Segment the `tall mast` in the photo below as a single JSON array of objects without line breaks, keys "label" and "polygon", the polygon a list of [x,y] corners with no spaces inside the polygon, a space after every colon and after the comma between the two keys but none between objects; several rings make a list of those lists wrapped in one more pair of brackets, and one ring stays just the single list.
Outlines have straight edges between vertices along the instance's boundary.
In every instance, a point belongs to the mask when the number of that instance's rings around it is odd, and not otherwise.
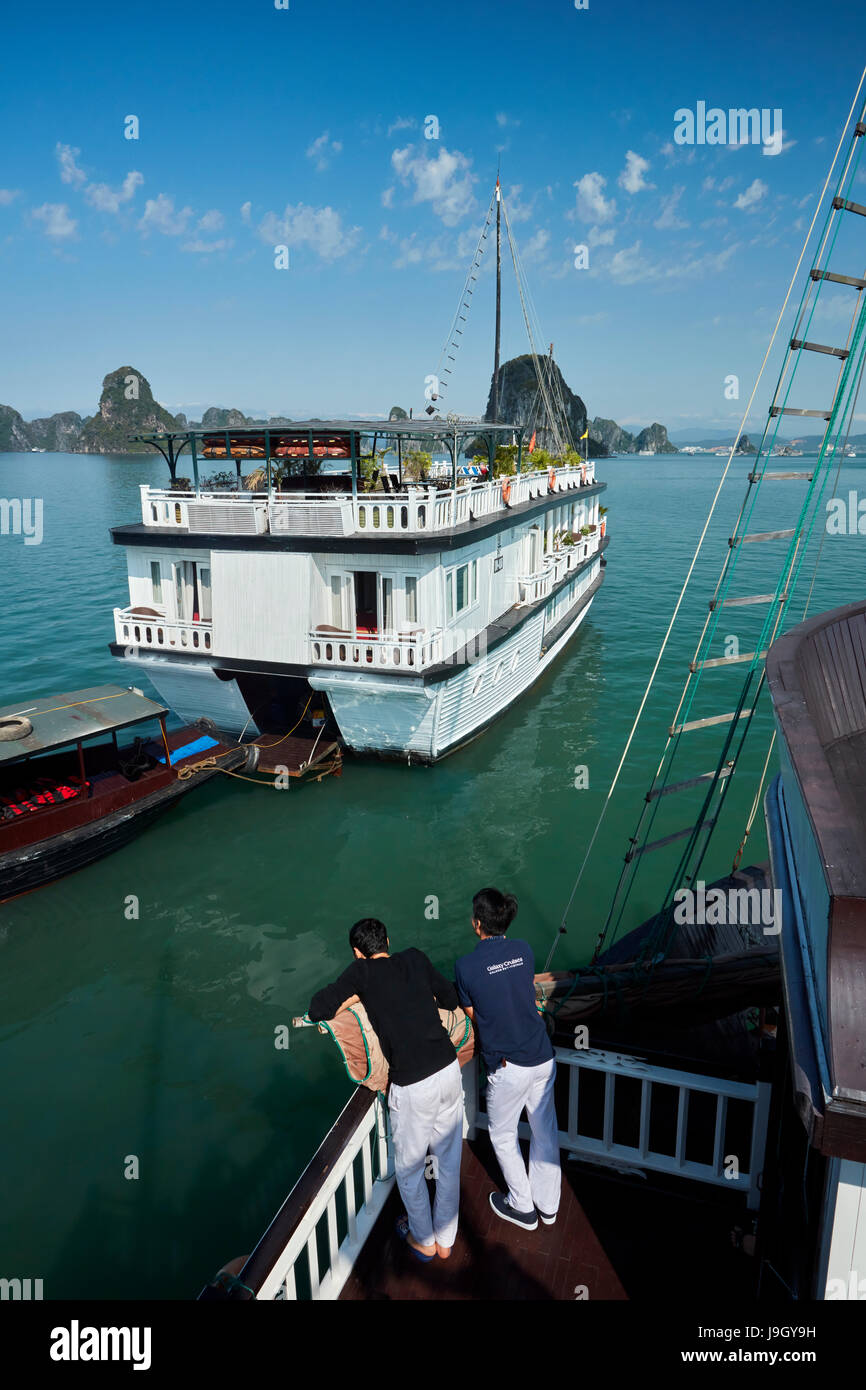
[{"label": "tall mast", "polygon": [[497,172],[496,189],[496,303],[495,324],[495,339],[492,398],[492,420],[495,424],[498,420],[498,380],[500,361],[501,309],[501,194],[499,174]]}]

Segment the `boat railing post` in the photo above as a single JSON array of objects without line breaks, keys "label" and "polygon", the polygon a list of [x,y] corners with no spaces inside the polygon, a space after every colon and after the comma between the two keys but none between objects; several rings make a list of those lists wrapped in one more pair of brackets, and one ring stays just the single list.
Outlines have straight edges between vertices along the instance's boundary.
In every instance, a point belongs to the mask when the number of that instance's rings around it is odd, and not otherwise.
[{"label": "boat railing post", "polygon": [[352,483],[353,521],[353,530],[357,528],[357,504],[358,500],[357,479],[357,431],[350,431],[350,448]]},{"label": "boat railing post", "polygon": [[268,495],[270,501],[271,471],[271,454],[270,431],[265,429],[265,452],[266,474],[266,484]]},{"label": "boat railing post", "polygon": [[[80,739],[76,744],[78,756],[80,780],[84,788],[87,784],[83,747],[82,741]],[[88,789],[89,796],[91,789]]]},{"label": "boat railing post", "polygon": [[194,482],[196,496],[200,497],[200,489],[198,465],[196,442],[194,434],[190,434],[190,451],[193,468]]}]

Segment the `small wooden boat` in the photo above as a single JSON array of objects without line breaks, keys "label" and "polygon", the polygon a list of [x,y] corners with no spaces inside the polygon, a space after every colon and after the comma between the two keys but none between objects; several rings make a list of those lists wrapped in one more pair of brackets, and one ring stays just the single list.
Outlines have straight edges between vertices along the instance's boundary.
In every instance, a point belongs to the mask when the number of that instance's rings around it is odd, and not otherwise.
[{"label": "small wooden boat", "polygon": [[[224,742],[192,725],[168,732],[164,723],[168,710],[133,688],[107,685],[0,707],[0,903],[47,884],[121,847],[180,797],[221,770],[232,771],[257,756],[252,748]],[[121,744],[117,735],[149,723],[157,727]]]}]

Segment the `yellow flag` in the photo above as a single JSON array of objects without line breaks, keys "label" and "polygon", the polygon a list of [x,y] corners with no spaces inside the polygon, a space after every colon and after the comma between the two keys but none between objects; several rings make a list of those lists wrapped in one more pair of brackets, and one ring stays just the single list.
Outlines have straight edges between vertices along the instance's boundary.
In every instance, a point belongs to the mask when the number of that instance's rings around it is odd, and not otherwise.
[{"label": "yellow flag", "polygon": [[588,427],[585,433],[579,438],[582,440],[586,439],[588,436]]}]

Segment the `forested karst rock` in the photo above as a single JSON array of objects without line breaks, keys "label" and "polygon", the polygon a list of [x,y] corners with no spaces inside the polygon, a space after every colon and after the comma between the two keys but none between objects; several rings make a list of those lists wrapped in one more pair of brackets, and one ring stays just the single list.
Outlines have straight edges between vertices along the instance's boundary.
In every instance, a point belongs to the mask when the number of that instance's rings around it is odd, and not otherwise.
[{"label": "forested karst rock", "polygon": [[642,450],[652,450],[656,453],[676,454],[680,451],[669,441],[666,428],[658,423],[654,423],[639,433],[635,441],[635,449],[638,453]]},{"label": "forested karst rock", "polygon": [[98,414],[84,424],[75,452],[92,453],[155,453],[151,445],[129,442],[132,435],[176,428],[176,418],[154,400],[150,384],[140,371],[131,366],[122,366],[104,378]]},{"label": "forested karst rock", "polygon": [[[498,382],[498,420],[506,423],[521,425],[536,430],[538,447],[552,449],[556,443],[550,430],[541,426],[547,417],[543,397],[540,393],[535,363],[531,353],[507,361],[500,366]],[[569,423],[572,439],[576,448],[587,426],[587,411],[583,400],[571,391],[557,365],[548,358],[540,358],[546,392],[550,396],[561,397]],[[484,419],[488,422],[492,421],[493,403],[493,384],[492,380]],[[589,436],[589,455],[603,454],[606,450]]]},{"label": "forested karst rock", "polygon": [[634,452],[635,448],[635,439],[633,435],[619,426],[615,421],[600,417],[596,417],[590,426],[590,439],[595,440],[605,448],[607,452],[616,454]]},{"label": "forested karst rock", "polygon": [[30,450],[33,446],[29,432],[29,427],[20,414],[10,406],[0,405],[0,452],[21,452]]}]

